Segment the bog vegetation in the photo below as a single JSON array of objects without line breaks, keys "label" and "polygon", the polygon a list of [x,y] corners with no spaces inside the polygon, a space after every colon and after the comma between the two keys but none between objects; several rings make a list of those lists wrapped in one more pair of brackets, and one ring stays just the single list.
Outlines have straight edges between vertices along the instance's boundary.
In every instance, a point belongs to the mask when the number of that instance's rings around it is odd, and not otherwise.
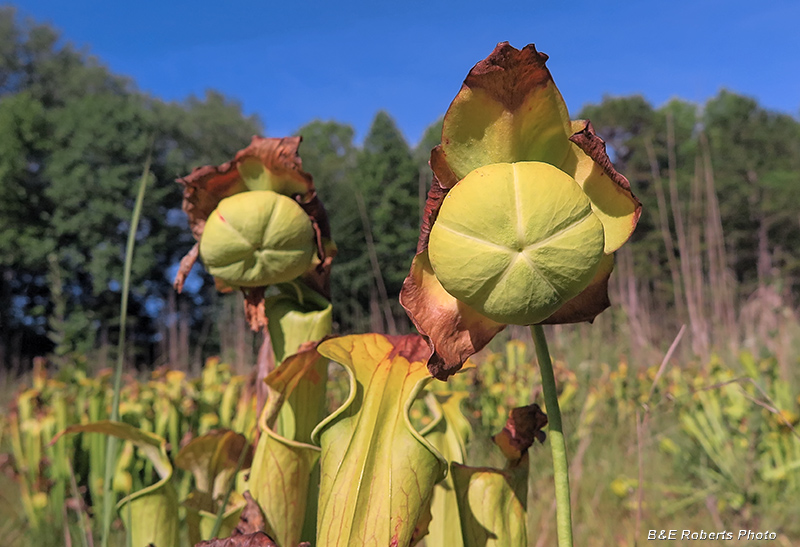
[{"label": "bog vegetation", "polygon": [[[98,61],[61,43],[52,28],[18,20],[12,9],[0,9],[0,381],[6,413],[0,420],[0,533],[10,545],[79,544],[101,525],[83,501],[101,499],[106,439],[94,432],[48,444],[65,427],[109,418],[111,365],[116,358],[122,269],[136,182],[151,149],[151,180],[137,232],[128,318],[127,374],[120,402],[120,420],[166,441],[162,447],[179,500],[187,500],[199,481],[183,449],[191,439],[225,427],[253,439],[258,397],[252,370],[261,340],[248,326],[240,297],[219,294],[206,270],[195,266],[179,296],[170,287],[179,260],[194,243],[180,208],[181,190],[173,181],[200,165],[220,165],[265,129],[260,119],[244,116],[237,102],[213,92],[178,103],[167,103],[139,92],[134,83],[111,73]],[[800,541],[800,528],[792,501],[800,495],[800,320],[795,312],[800,296],[800,121],[789,115],[767,111],[750,98],[723,90],[702,106],[677,99],[656,108],[641,97],[610,97],[579,112],[607,142],[616,168],[628,177],[645,210],[631,243],[619,250],[610,289],[614,307],[591,325],[555,326],[549,330],[570,454],[576,545],[633,545],[650,528],[771,529],[786,546]],[[380,332],[403,335],[414,330],[397,300],[415,250],[427,192],[432,182],[427,160],[442,131],[442,121],[435,122],[411,148],[387,112],[379,112],[360,146],[347,123],[317,120],[299,129],[303,170],[313,174],[317,191],[327,209],[338,252],[331,278],[332,328],[335,333]],[[465,459],[472,465],[501,465],[505,461],[484,440],[503,428],[509,411],[542,397],[528,330],[510,327],[470,361],[476,365],[449,381],[470,421],[461,431],[473,439]],[[527,516],[532,546],[555,544],[550,454],[536,447],[531,450]],[[116,462],[113,489],[122,496],[157,484],[159,460],[136,457],[133,443],[124,443]],[[428,405],[414,404],[410,416],[423,432],[447,409],[434,391]],[[346,378],[332,369],[331,411],[346,398]],[[242,453],[237,436],[219,437],[220,453]],[[221,459],[214,471],[228,478],[242,461]],[[192,519],[190,503],[181,509],[182,522]]]}]

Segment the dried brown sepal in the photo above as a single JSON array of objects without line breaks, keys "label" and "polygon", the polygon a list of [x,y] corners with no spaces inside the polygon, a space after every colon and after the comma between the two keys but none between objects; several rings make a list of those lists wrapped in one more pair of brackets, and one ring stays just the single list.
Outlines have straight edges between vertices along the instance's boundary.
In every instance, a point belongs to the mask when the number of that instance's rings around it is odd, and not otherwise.
[{"label": "dried brown sepal", "polygon": [[441,183],[437,175],[434,173],[431,186],[428,192],[424,209],[416,253],[419,254],[427,249],[431,229],[436,219],[442,203],[450,188]]},{"label": "dried brown sepal", "polygon": [[196,242],[190,250],[180,261],[179,266],[173,285],[174,289],[180,294],[184,285],[186,278],[199,257],[199,242]]},{"label": "dried brown sepal", "polygon": [[541,430],[548,422],[547,417],[536,403],[512,409],[503,430],[492,438],[510,462],[517,462],[524,456],[536,440],[543,444],[546,434]]}]

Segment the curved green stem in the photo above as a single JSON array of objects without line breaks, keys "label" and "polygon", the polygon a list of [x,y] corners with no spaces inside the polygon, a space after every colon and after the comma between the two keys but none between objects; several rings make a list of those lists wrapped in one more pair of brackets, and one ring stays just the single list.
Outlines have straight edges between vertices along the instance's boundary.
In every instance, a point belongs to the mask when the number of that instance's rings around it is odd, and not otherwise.
[{"label": "curved green stem", "polygon": [[542,383],[548,419],[550,443],[553,461],[557,515],[557,534],[559,547],[572,547],[572,528],[567,453],[552,363],[547,345],[545,334],[541,325],[532,325],[531,329],[542,378]]}]

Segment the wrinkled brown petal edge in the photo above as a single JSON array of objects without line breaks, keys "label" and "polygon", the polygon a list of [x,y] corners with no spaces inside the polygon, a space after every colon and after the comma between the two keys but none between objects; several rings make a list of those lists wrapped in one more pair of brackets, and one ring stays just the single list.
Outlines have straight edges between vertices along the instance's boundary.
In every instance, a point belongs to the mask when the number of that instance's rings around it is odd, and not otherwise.
[{"label": "wrinkled brown petal edge", "polygon": [[541,430],[549,422],[546,415],[536,403],[525,406],[515,408],[510,411],[504,428],[493,437],[493,441],[503,452],[510,461],[518,461],[534,443],[537,439],[542,444],[545,439],[545,433]]},{"label": "wrinkled brown petal edge", "polygon": [[469,71],[462,88],[482,88],[496,101],[512,112],[516,111],[534,89],[545,86],[552,81],[552,76],[546,67],[547,55],[537,51],[534,44],[529,44],[519,50],[513,47],[507,42],[500,42],[489,56],[479,62]]},{"label": "wrinkled brown petal edge", "polygon": [[607,153],[605,141],[597,135],[590,121],[585,121],[583,129],[574,133],[569,140],[575,144],[597,164],[601,167],[604,172],[623,192],[626,196],[634,202],[636,209],[632,221],[634,228],[640,217],[642,209],[642,204],[632,192],[630,183],[627,178],[616,170],[611,161]]}]

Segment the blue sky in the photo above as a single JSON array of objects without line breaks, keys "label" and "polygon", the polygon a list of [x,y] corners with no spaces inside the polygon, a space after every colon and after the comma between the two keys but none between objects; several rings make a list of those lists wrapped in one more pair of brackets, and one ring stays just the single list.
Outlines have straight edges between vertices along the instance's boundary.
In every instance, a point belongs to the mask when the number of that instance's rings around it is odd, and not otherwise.
[{"label": "blue sky", "polygon": [[754,97],[765,107],[795,115],[800,111],[800,0],[774,0],[755,2],[729,0],[588,2],[583,0],[498,2],[492,0],[376,2],[168,1],[27,0],[16,3],[20,14],[57,27],[65,39],[95,55],[114,72],[131,77],[140,89],[167,100],[178,100],[214,88],[241,102],[246,113],[259,114],[270,136],[288,135],[312,119],[332,119],[354,125],[360,142],[377,110],[388,110],[413,145],[427,126],[445,111],[469,69],[492,51],[497,42],[506,40],[518,48],[532,42],[551,57],[548,66],[574,115],[586,103],[599,102],[604,95],[642,94],[657,107],[674,96],[701,103],[725,88]]}]

